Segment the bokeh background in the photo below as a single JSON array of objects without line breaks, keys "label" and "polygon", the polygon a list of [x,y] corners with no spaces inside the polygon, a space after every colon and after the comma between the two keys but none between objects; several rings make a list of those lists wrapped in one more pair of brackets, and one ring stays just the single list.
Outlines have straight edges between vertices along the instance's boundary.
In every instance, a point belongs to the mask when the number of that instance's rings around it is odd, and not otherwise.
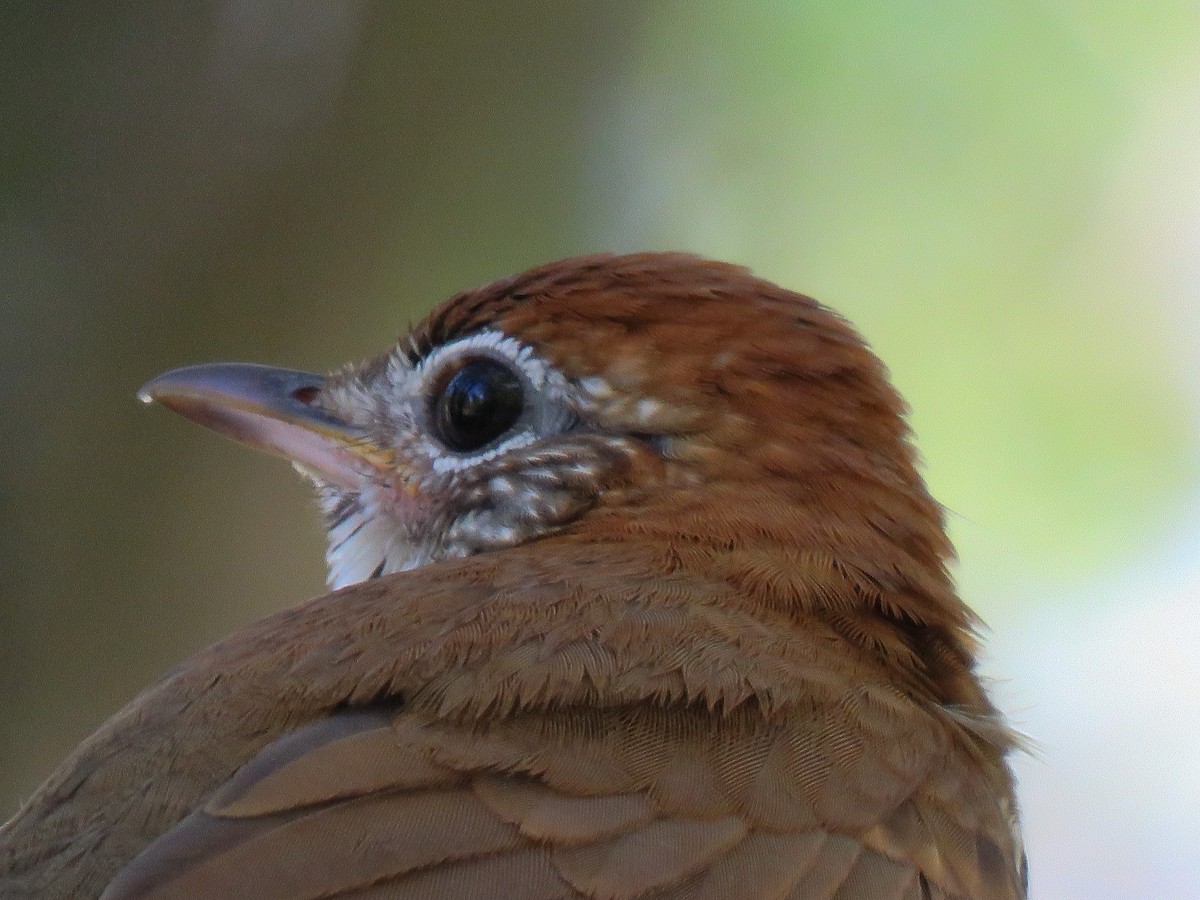
[{"label": "bokeh background", "polygon": [[176,660],[246,622],[322,590],[322,536],[305,487],[282,462],[250,454],[133,399],[141,381],[179,363],[239,358],[320,370],[377,352],[443,295],[553,258],[600,249],[682,248],[736,261],[841,309],[864,330],[910,401],[932,488],[951,510],[963,593],[990,624],[988,663],[1001,704],[1040,749],[1018,761],[1035,898],[1200,896],[1200,367],[1200,8],[1193,2],[864,2],[585,4],[542,2],[463,4],[210,0],[162,4],[4,3],[0,26],[0,820],[78,740]]}]

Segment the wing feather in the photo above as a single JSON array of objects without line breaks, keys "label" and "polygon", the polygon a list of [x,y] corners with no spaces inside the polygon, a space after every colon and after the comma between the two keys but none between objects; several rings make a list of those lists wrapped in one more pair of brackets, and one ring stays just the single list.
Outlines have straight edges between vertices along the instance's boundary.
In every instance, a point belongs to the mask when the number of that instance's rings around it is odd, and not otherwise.
[{"label": "wing feather", "polygon": [[[380,794],[343,801],[269,822],[242,840],[198,859],[181,871],[172,871],[166,858],[150,847],[129,869],[139,868],[149,876],[127,888],[116,882],[106,897],[144,896],[156,900],[204,897],[252,897],[264,900],[303,900],[344,894],[405,873],[516,849],[523,842],[515,826],[498,820],[468,788]],[[224,829],[231,820],[195,813],[177,827],[178,837],[203,839],[205,831]]]},{"label": "wing feather", "polygon": [[[339,896],[357,900],[506,900],[564,900],[578,896],[561,878],[551,864],[549,851],[543,847],[464,861],[451,865],[412,873]],[[520,885],[518,895],[513,885]]]},{"label": "wing feather", "polygon": [[[268,745],[195,812],[140,854],[108,889],[107,900],[218,896],[272,898],[451,896],[511,896],[514,883],[528,896],[633,899],[652,895],[697,898],[917,898],[932,896],[1016,896],[979,879],[981,833],[921,795],[921,783],[931,778],[929,757],[871,760],[861,737],[834,736],[789,717],[768,720],[755,713],[721,715],[699,707],[630,708],[569,710],[513,717],[484,726],[435,720],[420,711],[388,709],[341,713],[299,729]],[[887,786],[852,787],[871,769],[891,773]],[[857,809],[828,796],[830,790],[852,797]],[[897,775],[904,775],[903,797],[895,799]]]},{"label": "wing feather", "polygon": [[631,830],[650,821],[656,813],[651,798],[644,794],[618,794],[596,797],[565,796],[548,787],[544,782],[516,777],[483,776],[474,781],[475,792],[502,820],[516,823],[522,834],[531,840],[569,847],[600,841]]}]

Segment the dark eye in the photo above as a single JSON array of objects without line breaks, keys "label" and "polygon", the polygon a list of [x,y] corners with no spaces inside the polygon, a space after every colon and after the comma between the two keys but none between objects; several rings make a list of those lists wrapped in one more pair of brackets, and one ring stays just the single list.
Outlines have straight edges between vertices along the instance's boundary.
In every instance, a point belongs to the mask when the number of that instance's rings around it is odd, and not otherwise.
[{"label": "dark eye", "polygon": [[480,449],[507,431],[520,417],[524,405],[521,380],[506,364],[488,358],[469,359],[449,377],[434,398],[432,413],[434,427],[440,440],[451,449],[462,453]]}]

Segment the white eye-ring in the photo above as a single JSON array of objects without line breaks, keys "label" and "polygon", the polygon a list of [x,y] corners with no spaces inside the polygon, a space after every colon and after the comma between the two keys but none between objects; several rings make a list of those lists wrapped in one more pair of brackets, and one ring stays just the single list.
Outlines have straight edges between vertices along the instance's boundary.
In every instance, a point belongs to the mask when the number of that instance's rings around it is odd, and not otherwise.
[{"label": "white eye-ring", "polygon": [[518,370],[535,390],[542,391],[556,382],[565,393],[566,383],[560,374],[534,353],[532,349],[502,332],[494,330],[485,330],[439,347],[418,363],[416,371],[423,381],[431,373],[440,371],[447,363],[466,356],[482,355],[508,361]]},{"label": "white eye-ring", "polygon": [[562,431],[575,418],[569,384],[559,373],[529,347],[497,330],[478,332],[435,349],[414,368],[398,373],[410,384],[417,383],[424,407],[422,428],[434,471],[440,474],[463,470],[529,444],[546,435]]}]

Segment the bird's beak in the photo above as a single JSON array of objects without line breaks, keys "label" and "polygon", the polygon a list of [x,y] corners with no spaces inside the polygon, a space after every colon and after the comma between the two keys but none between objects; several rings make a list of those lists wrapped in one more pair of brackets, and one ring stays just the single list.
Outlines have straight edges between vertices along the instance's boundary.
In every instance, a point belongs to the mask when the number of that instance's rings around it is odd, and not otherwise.
[{"label": "bird's beak", "polygon": [[382,451],[367,439],[363,431],[324,410],[316,402],[324,382],[324,377],[300,371],[249,364],[208,364],[171,370],[147,382],[137,394],[144,403],[156,402],[204,426],[247,445],[284,456],[306,472],[348,489],[360,486],[364,477],[379,473],[387,464]]}]

